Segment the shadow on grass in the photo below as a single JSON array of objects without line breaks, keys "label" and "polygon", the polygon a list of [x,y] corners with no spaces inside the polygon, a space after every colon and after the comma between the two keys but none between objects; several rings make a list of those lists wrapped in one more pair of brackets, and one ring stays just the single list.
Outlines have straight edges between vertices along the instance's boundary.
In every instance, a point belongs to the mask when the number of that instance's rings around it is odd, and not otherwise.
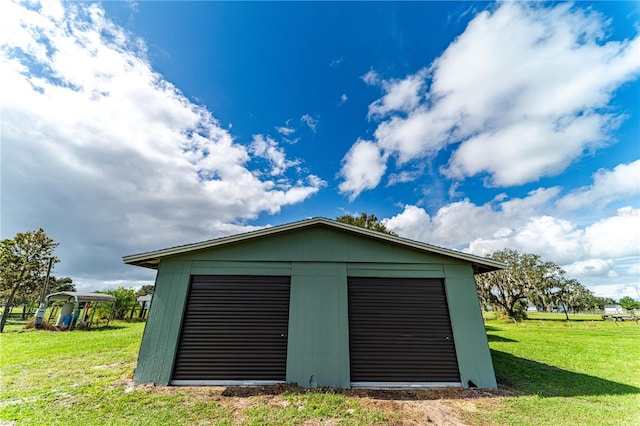
[{"label": "shadow on grass", "polygon": [[559,317],[542,317],[530,316],[525,322],[535,322],[540,321],[547,322],[545,321],[553,322],[601,322],[603,318],[591,318],[573,317],[570,315],[568,321],[565,316]]},{"label": "shadow on grass", "polygon": [[553,366],[522,358],[501,351],[491,350],[497,380],[501,385],[505,385],[520,394],[535,395],[546,397],[563,397],[609,395],[640,394],[640,388],[580,373],[573,372]]},{"label": "shadow on grass", "polygon": [[488,341],[491,342],[518,342],[518,341],[513,339],[502,337],[497,335],[487,334]]},{"label": "shadow on grass", "polygon": [[[340,389],[323,387],[313,388],[304,388],[294,384],[281,384],[265,386],[228,386],[222,392],[222,396],[233,397],[250,397],[264,395],[304,395],[313,393],[326,394],[335,394],[351,397],[365,397],[382,400],[421,400],[486,398],[525,395],[536,395],[542,397],[563,397],[640,394],[640,388],[580,373],[573,372],[549,365],[515,356],[505,352],[491,350],[495,372],[499,385],[498,389],[435,388],[427,389],[370,389],[366,388]],[[513,342],[514,340],[489,335],[489,340]]]},{"label": "shadow on grass", "polygon": [[51,325],[50,327],[44,328],[25,327],[20,329],[13,330],[11,331],[22,332],[26,331],[33,332],[45,332],[64,333],[73,332],[71,333],[82,332],[99,332],[117,330],[122,329],[127,327],[117,325],[101,326],[88,328],[78,327],[70,330],[67,328],[58,328]]},{"label": "shadow on grass", "polygon": [[127,328],[125,326],[115,325],[108,325],[110,326],[105,326],[93,327],[89,329],[74,329],[74,331],[82,331],[95,332],[99,332],[115,330]]}]

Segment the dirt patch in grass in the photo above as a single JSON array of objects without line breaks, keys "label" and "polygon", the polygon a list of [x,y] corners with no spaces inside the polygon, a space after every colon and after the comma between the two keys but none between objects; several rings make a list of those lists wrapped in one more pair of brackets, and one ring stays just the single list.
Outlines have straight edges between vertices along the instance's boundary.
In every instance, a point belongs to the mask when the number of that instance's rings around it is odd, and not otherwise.
[{"label": "dirt patch in grass", "polygon": [[[311,388],[305,388],[292,384],[277,384],[266,386],[236,386],[220,387],[223,396],[248,397],[266,395],[297,394],[322,393],[329,393],[355,397],[363,397],[382,400],[426,400],[479,398],[503,396],[514,396],[514,392],[506,388],[492,389],[469,389],[449,387],[445,388],[403,389],[398,388],[390,389],[366,388],[338,389],[325,387]],[[171,389],[194,389],[199,387],[167,387]],[[202,387],[206,389],[214,389],[211,387]]]},{"label": "dirt patch in grass", "polygon": [[[385,418],[384,424],[394,425],[429,425],[463,426],[467,424],[459,417],[456,407],[467,404],[473,404],[472,400],[516,395],[513,391],[503,388],[494,390],[451,388],[421,389],[369,389],[365,388],[351,389],[317,388],[310,389],[290,384],[281,384],[265,386],[232,386],[226,387],[204,386],[187,386],[183,387],[167,386],[137,385],[129,380],[118,383],[128,390],[144,390],[158,394],[181,394],[199,401],[216,401],[232,413],[234,424],[244,424],[247,420],[246,411],[255,407],[289,408],[292,404],[291,397],[304,396],[315,393],[334,394],[341,395],[354,401],[361,410],[381,412]],[[341,419],[331,418],[318,418],[306,420],[300,424],[309,425],[323,425],[342,424]]]}]

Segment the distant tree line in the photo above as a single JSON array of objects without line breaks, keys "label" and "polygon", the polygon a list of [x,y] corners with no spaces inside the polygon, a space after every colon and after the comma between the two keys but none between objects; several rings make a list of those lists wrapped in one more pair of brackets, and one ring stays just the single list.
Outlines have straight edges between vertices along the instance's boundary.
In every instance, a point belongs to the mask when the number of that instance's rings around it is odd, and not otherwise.
[{"label": "distant tree line", "polygon": [[[507,267],[501,270],[475,276],[478,293],[481,303],[485,309],[489,307],[502,312],[508,317],[517,319],[526,317],[527,306],[530,304],[535,306],[537,310],[547,312],[557,311],[564,312],[567,317],[569,312],[580,312],[602,310],[606,304],[615,304],[614,300],[610,298],[597,297],[581,283],[574,279],[567,278],[564,270],[553,262],[543,260],[540,255],[528,253],[519,253],[515,250],[509,249],[503,249],[490,254],[489,258],[506,263]],[[627,296],[620,300],[620,304],[627,309],[640,308],[640,303]]]}]

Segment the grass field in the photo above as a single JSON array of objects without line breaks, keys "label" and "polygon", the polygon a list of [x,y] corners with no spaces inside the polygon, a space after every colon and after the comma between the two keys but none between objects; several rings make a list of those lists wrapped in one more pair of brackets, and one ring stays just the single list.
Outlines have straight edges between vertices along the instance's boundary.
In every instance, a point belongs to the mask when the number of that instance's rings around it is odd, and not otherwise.
[{"label": "grass field", "polygon": [[[151,424],[355,424],[420,424],[421,417],[407,417],[410,413],[400,408],[426,401],[393,401],[332,392],[282,392],[278,395],[226,395],[224,388],[171,388],[133,385],[131,380],[144,323],[115,323],[112,328],[99,330],[64,332],[35,331],[3,333],[0,337],[0,425],[54,425]],[[640,425],[640,326],[632,322],[616,323],[587,319],[565,322],[557,314],[517,324],[488,319],[486,324],[496,372],[503,391],[491,394],[481,392],[451,399],[444,393],[441,401],[428,401],[450,408],[469,424],[496,425]]]},{"label": "grass field", "polygon": [[533,314],[533,319],[516,324],[503,321],[486,321],[486,327],[497,377],[499,383],[517,392],[519,396],[475,400],[472,404],[454,403],[461,411],[465,419],[478,424],[547,425],[640,425],[640,325],[633,322],[594,321],[589,316],[573,317],[571,322],[562,321],[563,315]]},{"label": "grass field", "polygon": [[144,386],[133,386],[131,379],[145,323],[116,322],[107,329],[65,332],[33,331],[4,333],[0,335],[0,370],[2,381],[0,388],[0,424],[51,425],[134,425],[231,424],[240,418],[243,424],[298,424],[310,419],[327,418],[342,420],[349,424],[384,424],[397,418],[396,414],[361,408],[356,398],[331,393],[283,394],[276,406],[266,403],[273,399],[267,396],[254,398],[242,413],[236,413],[238,398],[224,398],[219,389],[206,390],[190,388],[175,388]]}]

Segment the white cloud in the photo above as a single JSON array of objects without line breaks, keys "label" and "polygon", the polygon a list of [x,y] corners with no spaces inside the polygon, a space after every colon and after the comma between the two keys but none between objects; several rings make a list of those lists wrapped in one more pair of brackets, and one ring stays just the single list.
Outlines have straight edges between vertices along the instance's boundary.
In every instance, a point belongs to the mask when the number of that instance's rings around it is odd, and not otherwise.
[{"label": "white cloud", "polygon": [[431,111],[419,107],[405,118],[395,117],[381,123],[374,132],[376,143],[384,150],[389,153],[393,153],[397,158],[397,164],[400,166],[414,159],[432,156],[445,147],[447,134],[450,130],[451,120],[443,120]]},{"label": "white cloud", "polygon": [[453,182],[450,186],[448,190],[448,195],[450,200],[461,197],[465,194],[464,193],[458,190],[460,183],[458,182]]},{"label": "white cloud", "polygon": [[389,175],[387,186],[392,186],[401,183],[411,182],[415,180],[419,177],[422,172],[420,169],[416,171],[403,171],[399,173],[395,174],[395,173]]},{"label": "white cloud", "polygon": [[355,199],[363,190],[373,188],[377,186],[386,169],[386,159],[375,144],[369,141],[361,140],[353,145],[343,160],[343,165],[340,173],[345,179],[339,186],[339,191],[344,194],[348,195],[351,200]]},{"label": "white cloud", "polygon": [[343,60],[341,57],[330,62],[329,67],[334,68],[340,65],[343,61]]},{"label": "white cloud", "polygon": [[423,72],[418,74],[409,76],[401,80],[391,80],[382,82],[385,94],[382,98],[369,105],[368,118],[381,118],[393,112],[409,112],[414,110],[420,102],[421,92],[425,84]]},{"label": "white cloud", "polygon": [[594,259],[607,260],[640,256],[640,210],[626,207],[618,210],[615,216],[602,219],[588,226],[581,228],[567,220],[549,216],[531,217],[524,225],[512,227],[507,233],[486,236],[472,240],[466,250],[473,253],[484,254],[507,247],[523,251],[540,254],[562,265],[569,265],[579,262]]},{"label": "white cloud", "polygon": [[[552,208],[567,197],[561,197],[561,187],[539,188],[529,192],[526,197],[510,199],[506,193],[501,193],[488,203],[477,205],[468,200],[453,202],[442,206],[431,217],[425,209],[411,205],[405,206],[404,211],[393,217],[383,220],[387,227],[406,237],[479,255],[486,255],[497,250],[511,248],[523,252],[535,253],[562,266],[570,277],[575,277],[600,295],[606,288],[609,296],[620,297],[628,293],[628,288],[639,283],[640,265],[640,208],[628,206],[618,209],[613,216],[602,217],[590,223],[580,224],[558,215],[563,213]],[[601,171],[593,176],[593,184],[585,188],[592,193],[594,199],[601,198],[605,187],[615,184],[621,176],[627,176],[627,164],[615,168],[613,172]]]},{"label": "white cloud", "polygon": [[527,118],[504,126],[496,131],[483,132],[466,140],[454,153],[450,160],[448,167],[443,167],[443,172],[446,176],[459,179],[487,172],[491,175],[491,184],[500,187],[518,185],[537,180],[543,176],[554,176],[565,170],[572,160],[581,155],[584,147],[596,147],[605,141],[606,137],[603,130],[607,128],[611,117],[594,114],[588,114],[577,117],[556,118],[563,123],[559,126],[555,117],[544,118],[537,120]]},{"label": "white cloud", "polygon": [[595,206],[603,207],[616,200],[628,197],[634,197],[640,200],[640,159],[631,163],[618,165],[611,171],[604,169],[598,170],[593,176],[593,184],[573,191],[558,201],[558,207],[565,210],[576,210],[582,208],[592,208]]},{"label": "white cloud", "polygon": [[304,114],[300,119],[303,123],[309,127],[313,132],[316,132],[316,128],[317,126],[318,120],[312,117],[312,116],[308,114]]},{"label": "white cloud", "polygon": [[609,281],[614,281],[614,283],[606,282],[602,282],[596,285],[588,286],[597,297],[612,297],[617,300],[623,297],[628,296],[638,301],[638,291],[640,291],[640,285],[637,284],[638,280],[634,283],[616,283],[615,280],[607,279]]},{"label": "white cloud", "polygon": [[309,185],[315,188],[321,188],[326,187],[327,183],[319,177],[315,175],[308,175],[306,180],[307,180]]},{"label": "white cloud", "polygon": [[[145,55],[145,44],[108,20],[100,6],[75,3],[44,2],[38,11],[11,2],[5,2],[0,27],[1,54],[0,59],[0,106],[2,110],[2,205],[3,233],[7,235],[41,226],[60,243],[58,254],[64,261],[57,268],[59,275],[70,269],[77,275],[72,278],[89,280],[100,274],[135,276],[136,270],[121,267],[120,256],[134,252],[216,237],[234,230],[250,229],[243,222],[264,213],[278,213],[282,207],[303,201],[320,189],[322,180],[312,175],[287,177],[282,175],[290,164],[282,149],[267,140],[247,147],[236,142],[231,134],[203,107],[192,103],[174,86],[153,70]],[[259,172],[250,168],[252,154],[265,157],[278,180],[262,179]]]},{"label": "white cloud", "polygon": [[296,129],[291,127],[283,126],[277,126],[275,128],[277,132],[286,136],[288,136],[294,133],[295,133]]},{"label": "white cloud", "polygon": [[[383,81],[374,70],[361,77],[366,83],[390,88],[384,96],[370,105],[370,117],[387,117],[376,127],[374,143],[388,156],[396,158],[398,168],[410,161],[433,156],[450,144],[460,144],[441,173],[450,178],[459,179],[480,174],[488,174],[487,184],[499,186],[519,185],[560,173],[586,151],[593,151],[611,142],[610,133],[625,119],[609,104],[619,86],[638,78],[640,71],[640,37],[622,41],[606,40],[609,21],[599,14],[567,3],[550,7],[522,2],[503,2],[492,11],[482,11],[470,22],[464,32],[428,67],[402,80]],[[422,96],[421,87],[429,88]]]},{"label": "white cloud", "polygon": [[601,219],[590,225],[581,227],[567,219],[539,214],[553,199],[557,192],[541,189],[524,198],[501,202],[494,206],[489,203],[478,206],[466,200],[449,204],[440,208],[433,217],[420,207],[407,205],[402,213],[382,221],[387,227],[405,237],[438,245],[457,249],[483,256],[506,247],[522,252],[535,253],[562,266],[570,276],[593,288],[616,284],[616,289],[637,284],[640,260],[640,209],[626,207],[618,210],[615,216]]},{"label": "white cloud", "polygon": [[596,257],[610,258],[615,257],[621,258],[629,256],[640,256],[640,209],[635,209],[631,207],[625,207],[618,210],[616,216],[610,217],[599,221],[589,226],[585,230],[585,245],[590,255]]},{"label": "white cloud", "polygon": [[432,218],[423,208],[410,205],[405,206],[404,211],[394,217],[385,220],[385,224],[393,230],[404,236],[437,245],[460,248],[475,240],[501,235],[505,238],[513,234],[513,229],[521,227],[527,223],[529,217],[539,215],[558,193],[560,189],[556,188],[545,189],[541,188],[529,193],[526,197],[503,201],[496,205],[491,202],[479,206],[467,199],[448,204],[440,208]]},{"label": "white cloud", "polygon": [[266,137],[262,135],[254,135],[253,140],[249,148],[251,153],[255,156],[266,159],[269,163],[271,167],[270,174],[273,176],[280,176],[290,167],[300,164],[300,162],[296,160],[287,160],[285,152],[278,144],[275,140],[268,136]]},{"label": "white cloud", "polygon": [[563,268],[569,275],[577,277],[590,276],[607,276],[614,262],[609,259],[607,260],[594,258],[580,261],[573,262],[572,264],[566,265]]},{"label": "white cloud", "polygon": [[544,258],[555,262],[564,268],[570,277],[575,277],[598,294],[619,297],[628,294],[627,287],[638,283],[638,275],[628,263],[637,264],[640,258],[640,210],[627,207],[618,210],[615,216],[602,219],[586,227],[580,227],[570,221],[548,216],[532,217],[525,226],[511,229],[508,233],[472,241],[465,250],[477,254],[484,254],[507,247],[516,249],[520,251],[540,254]]},{"label": "white cloud", "polygon": [[368,85],[375,85],[379,84],[381,80],[379,76],[374,70],[370,70],[362,76],[361,77],[364,82]]},{"label": "white cloud", "polygon": [[510,228],[508,232],[484,238],[473,240],[468,247],[468,252],[487,254],[507,247],[523,252],[539,254],[547,259],[563,265],[585,257],[586,253],[582,243],[584,231],[579,229],[571,221],[549,216],[531,217],[524,225]]},{"label": "white cloud", "polygon": [[345,104],[348,100],[348,96],[344,93],[343,93],[340,98],[340,102],[339,103],[340,105]]}]

